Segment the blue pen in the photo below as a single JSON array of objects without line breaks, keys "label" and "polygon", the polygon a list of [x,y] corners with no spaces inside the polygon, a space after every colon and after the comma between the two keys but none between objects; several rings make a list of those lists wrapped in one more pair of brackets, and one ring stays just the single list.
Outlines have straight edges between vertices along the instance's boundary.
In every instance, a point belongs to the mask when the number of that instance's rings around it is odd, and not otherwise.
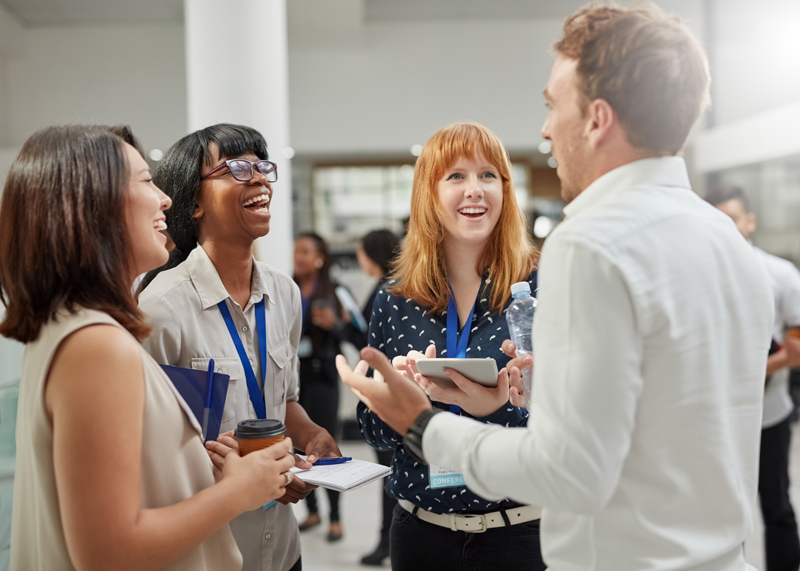
[{"label": "blue pen", "polygon": [[209,416],[210,416],[211,403],[213,391],[214,377],[214,366],[215,364],[214,359],[210,359],[207,374],[207,392],[203,416],[202,432],[204,441],[207,439]]},{"label": "blue pen", "polygon": [[352,460],[352,457],[335,457],[331,458],[322,458],[317,460],[313,465],[316,466],[334,465],[338,464],[342,464]]}]

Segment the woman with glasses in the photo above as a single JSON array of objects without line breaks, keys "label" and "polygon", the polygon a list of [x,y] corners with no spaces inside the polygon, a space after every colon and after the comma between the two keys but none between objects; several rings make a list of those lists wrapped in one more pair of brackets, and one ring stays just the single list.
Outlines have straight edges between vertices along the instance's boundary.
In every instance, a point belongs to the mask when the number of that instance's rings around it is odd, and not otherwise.
[{"label": "woman with glasses", "polygon": [[[255,417],[282,420],[296,447],[307,453],[310,463],[321,457],[342,455],[329,432],[312,422],[299,404],[297,351],[302,329],[301,293],[290,277],[252,257],[253,242],[270,231],[273,185],[278,179],[277,166],[268,160],[267,145],[261,134],[250,127],[222,124],[195,131],[172,146],[160,164],[154,179],[174,203],[166,217],[175,246],[166,265],[146,276],[138,302],[153,327],[153,333],[143,344],[158,363],[205,370],[213,358],[217,371],[231,376],[220,430],[233,431],[240,421]],[[265,571],[300,570],[300,547],[298,527],[290,505],[305,497],[312,488],[296,477],[276,504],[245,513],[230,524],[244,559],[244,570]],[[207,443],[213,463],[222,465],[223,455],[237,442],[224,433],[217,442]]]},{"label": "woman with glasses", "polygon": [[0,326],[0,334],[25,343],[16,428],[17,449],[10,559],[12,571],[43,571],[85,569],[162,569],[174,571],[239,571],[243,562],[227,523],[236,516],[284,494],[294,462],[289,441],[241,458],[231,453],[217,473],[203,445],[201,427],[160,367],[138,344],[151,332],[129,291],[135,276],[166,262],[164,213],[171,201],[154,185],[140,147],[127,127],[72,126],[47,128],[31,136],[10,168],[0,207],[0,298],[7,309]]}]

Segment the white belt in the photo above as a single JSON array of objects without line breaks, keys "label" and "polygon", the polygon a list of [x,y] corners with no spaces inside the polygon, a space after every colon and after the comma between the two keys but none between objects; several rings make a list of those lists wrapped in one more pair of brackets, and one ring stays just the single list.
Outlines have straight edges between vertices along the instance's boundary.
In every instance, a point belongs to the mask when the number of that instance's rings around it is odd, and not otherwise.
[{"label": "white belt", "polygon": [[482,533],[489,529],[503,527],[507,525],[502,515],[504,511],[511,526],[535,520],[541,518],[541,508],[537,506],[520,506],[501,511],[492,512],[484,514],[437,514],[421,509],[414,509],[418,507],[406,500],[398,500],[399,505],[419,519],[428,523],[456,531],[461,531],[469,533]]}]

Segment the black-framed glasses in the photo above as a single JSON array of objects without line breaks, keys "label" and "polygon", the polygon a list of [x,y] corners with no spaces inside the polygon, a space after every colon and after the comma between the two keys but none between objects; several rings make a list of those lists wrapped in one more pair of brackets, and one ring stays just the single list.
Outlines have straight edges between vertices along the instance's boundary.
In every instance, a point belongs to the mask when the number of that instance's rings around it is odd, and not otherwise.
[{"label": "black-framed glasses", "polygon": [[252,180],[255,170],[264,175],[269,183],[275,183],[278,179],[277,164],[267,160],[260,160],[255,162],[251,162],[245,159],[228,159],[201,177],[201,181],[220,170],[227,167],[235,179],[241,182],[248,182]]}]

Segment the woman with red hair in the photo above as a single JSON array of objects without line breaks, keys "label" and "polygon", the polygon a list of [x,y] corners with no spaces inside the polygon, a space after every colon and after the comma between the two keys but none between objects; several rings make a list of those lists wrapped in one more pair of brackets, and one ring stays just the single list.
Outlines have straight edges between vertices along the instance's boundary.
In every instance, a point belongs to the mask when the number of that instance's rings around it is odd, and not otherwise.
[{"label": "woman with red hair", "polygon": [[[369,343],[402,365],[406,354],[427,349],[426,356],[494,358],[501,368],[510,360],[501,350],[502,341],[510,337],[503,312],[510,302],[510,285],[527,280],[535,292],[537,252],[526,231],[524,216],[517,205],[506,152],[497,136],[485,127],[472,123],[456,123],[439,130],[426,144],[416,163],[409,230],[392,273],[392,279],[377,295],[370,322]],[[440,571],[463,569],[489,570],[510,567],[544,569],[539,546],[539,507],[521,505],[511,500],[489,501],[465,488],[462,476],[419,462],[404,449],[402,438],[362,403],[358,405],[358,418],[366,441],[379,451],[394,450],[392,475],[387,479],[387,492],[398,500],[391,529],[391,558],[394,571],[428,568]],[[512,404],[507,374],[502,370],[497,388],[488,388],[456,377],[456,388],[443,388],[420,377],[418,381],[439,408],[502,426],[526,426],[528,411]]]}]

